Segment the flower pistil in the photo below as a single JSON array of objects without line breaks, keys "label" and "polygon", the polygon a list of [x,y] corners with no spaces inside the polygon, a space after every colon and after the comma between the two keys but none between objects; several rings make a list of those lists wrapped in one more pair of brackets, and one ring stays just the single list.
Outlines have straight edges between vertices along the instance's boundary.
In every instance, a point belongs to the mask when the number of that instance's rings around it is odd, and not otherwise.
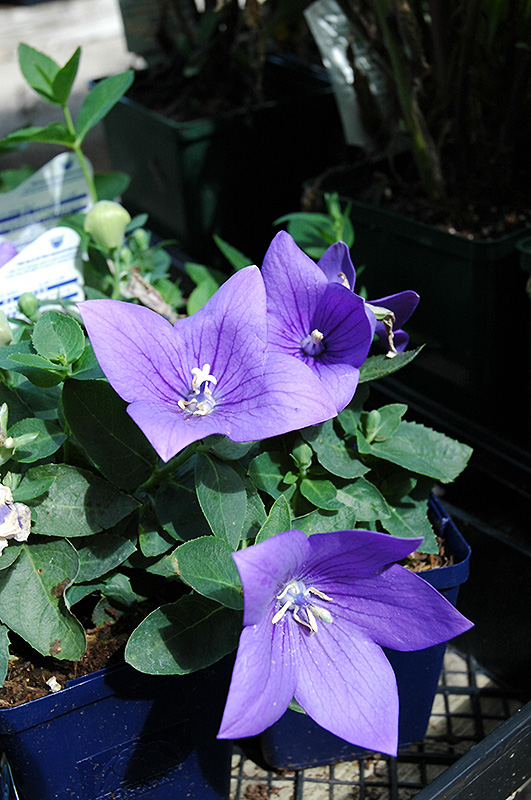
[{"label": "flower pistil", "polygon": [[306,355],[316,357],[321,355],[325,351],[324,338],[324,334],[317,329],[315,329],[301,341],[301,348]]},{"label": "flower pistil", "polygon": [[[328,624],[334,620],[328,610],[314,603],[312,595],[331,603],[333,599],[314,587],[306,587],[303,581],[298,580],[288,583],[279,595],[277,595],[277,600],[284,601],[282,606],[272,619],[273,624],[278,623],[288,610],[292,611],[294,620],[309,629],[311,634],[317,633],[317,618]],[[305,611],[306,619],[301,616],[300,611]]]},{"label": "flower pistil", "polygon": [[184,411],[189,414],[200,416],[204,416],[211,413],[215,406],[215,401],[210,387],[207,383],[217,384],[217,380],[214,375],[210,374],[210,364],[206,363],[202,368],[196,367],[192,368],[192,379],[190,392],[186,400],[180,399],[177,404]]}]

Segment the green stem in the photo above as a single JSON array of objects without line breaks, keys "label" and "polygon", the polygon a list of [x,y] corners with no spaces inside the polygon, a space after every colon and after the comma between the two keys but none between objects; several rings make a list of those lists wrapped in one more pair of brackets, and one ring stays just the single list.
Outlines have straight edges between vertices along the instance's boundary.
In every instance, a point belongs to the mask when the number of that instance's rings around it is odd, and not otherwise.
[{"label": "green stem", "polygon": [[141,488],[147,491],[159,485],[165,477],[190,458],[196,451],[197,442],[193,442],[181,451],[161,468],[156,468],[150,478],[143,484]]},{"label": "green stem", "polygon": [[78,139],[74,124],[68,107],[65,105],[62,107],[67,127],[69,131],[75,139],[74,143],[71,146],[77,158],[88,185],[92,201],[96,203],[98,199],[97,193],[94,181],[86,159],[82,150],[81,143]]},{"label": "green stem", "polygon": [[112,292],[111,299],[117,300],[121,298],[120,285],[120,274],[121,270],[120,265],[120,248],[115,248],[113,255],[114,270],[113,279],[113,288]]}]

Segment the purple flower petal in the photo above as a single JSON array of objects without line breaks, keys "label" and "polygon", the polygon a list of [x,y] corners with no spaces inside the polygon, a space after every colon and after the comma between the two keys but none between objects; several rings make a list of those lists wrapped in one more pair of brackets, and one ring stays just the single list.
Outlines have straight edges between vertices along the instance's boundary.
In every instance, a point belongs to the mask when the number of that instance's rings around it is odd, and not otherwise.
[{"label": "purple flower petal", "polygon": [[398,697],[394,672],[381,648],[368,639],[353,636],[351,626],[336,615],[331,625],[322,625],[316,635],[293,632],[296,648],[292,648],[292,657],[297,660],[298,676],[295,698],[301,706],[319,725],[352,744],[392,755],[396,755],[398,739]]},{"label": "purple flower petal", "polygon": [[395,677],[381,646],[404,650],[421,649],[446,640],[468,629],[472,625],[423,579],[390,562],[404,557],[419,544],[420,539],[397,539],[385,534],[359,530],[317,534],[307,538],[298,530],[285,532],[233,555],[242,580],[245,606],[244,625],[220,736],[224,738],[254,735],[278,719],[289,703],[292,692],[303,709],[320,725],[353,744],[395,755],[398,732],[398,701]]},{"label": "purple flower petal", "polygon": [[[294,696],[297,670],[296,662],[291,656],[291,638],[271,624],[271,614],[257,625],[247,626],[242,632],[235,665],[218,737],[230,739],[256,735],[277,721],[285,711]],[[274,652],[276,657],[272,659],[264,658],[264,653]]]},{"label": "purple flower petal", "polygon": [[141,306],[110,300],[93,300],[80,304],[79,308],[100,365],[115,391],[130,404],[128,411],[162,458],[167,460],[189,443],[214,433],[224,434],[235,441],[249,441],[265,438],[324,421],[336,415],[335,405],[311,370],[283,355],[267,352],[266,291],[258,267],[247,267],[231,277],[202,308],[189,318],[180,320],[173,326],[159,315]]},{"label": "purple flower petal", "polygon": [[368,635],[379,645],[402,651],[422,649],[446,641],[468,630],[473,625],[451,605],[438,591],[419,576],[396,564],[377,578],[358,582],[355,588],[344,593],[337,589],[335,597],[344,610],[344,614],[356,628]]},{"label": "purple flower petal", "polygon": [[[260,558],[256,558],[256,551],[254,547],[244,549],[232,554],[245,587],[245,600],[244,625],[252,625],[261,622],[270,609],[271,599],[275,594],[278,587],[290,578],[309,557],[311,550],[309,540],[305,534],[297,530],[282,533],[263,542],[260,546]],[[279,548],[283,556],[279,559]]]},{"label": "purple flower petal", "polygon": [[287,233],[281,231],[274,239],[265,256],[262,269],[268,302],[269,345],[271,350],[288,354],[302,361],[319,377],[325,389],[333,399],[338,411],[342,410],[352,398],[359,380],[359,368],[368,354],[374,331],[374,316],[366,313],[364,301],[340,283],[328,283],[323,271],[305,254],[301,251]]},{"label": "purple flower petal", "polygon": [[336,282],[346,286],[345,281],[348,283],[348,288],[353,289],[355,285],[356,275],[348,247],[344,242],[340,241],[335,243],[328,248],[317,263],[318,267],[322,270],[329,282]]}]

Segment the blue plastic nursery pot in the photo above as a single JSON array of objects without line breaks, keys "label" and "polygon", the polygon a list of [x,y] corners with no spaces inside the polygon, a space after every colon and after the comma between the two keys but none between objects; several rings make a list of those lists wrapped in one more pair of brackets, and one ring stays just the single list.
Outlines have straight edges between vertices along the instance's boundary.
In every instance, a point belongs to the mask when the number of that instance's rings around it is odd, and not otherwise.
[{"label": "blue plastic nursery pot", "polygon": [[[307,715],[288,710],[281,719],[261,735],[261,745],[264,758],[271,766],[281,769],[299,769],[327,764],[342,760],[352,760],[367,754],[365,750],[356,747],[323,729]],[[446,642],[420,651],[402,652],[385,649],[386,654],[395,672],[398,688],[400,713],[399,720],[399,747],[404,747],[423,739],[427,729],[444,657]],[[470,548],[439,502],[432,496],[429,502],[430,517],[435,525],[440,524],[440,535],[444,537],[448,554],[453,554],[454,564],[422,572],[421,577],[435,587],[455,606],[460,585],[467,579],[469,571]]]},{"label": "blue plastic nursery pot", "polygon": [[[141,674],[123,663],[68,682],[64,690],[11,708],[0,710],[0,742],[10,767],[14,784],[22,800],[123,800],[134,797],[146,800],[225,800],[229,793],[232,742],[216,740],[229,683],[232,659],[227,658],[210,668],[185,676],[154,676]],[[3,770],[1,776],[0,797],[9,797],[8,770]]]}]

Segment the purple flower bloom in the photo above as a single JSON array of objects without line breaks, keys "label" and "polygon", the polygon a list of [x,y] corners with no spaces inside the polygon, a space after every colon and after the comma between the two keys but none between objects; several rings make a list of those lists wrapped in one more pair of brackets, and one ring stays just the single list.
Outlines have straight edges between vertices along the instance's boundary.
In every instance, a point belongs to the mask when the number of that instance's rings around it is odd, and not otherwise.
[{"label": "purple flower bloom", "polygon": [[128,404],[128,413],[141,429],[163,460],[167,461],[188,444],[211,434],[223,434],[238,442],[257,440],[318,423],[336,416],[335,406],[323,391],[317,378],[303,365],[284,355],[267,352],[266,292],[258,268],[250,266],[231,277],[201,309],[188,318],[177,321],[174,327],[161,316],[144,307],[114,300],[90,300],[80,304],[80,311],[100,365],[113,388]]},{"label": "purple flower bloom", "polygon": [[[377,299],[368,301],[369,310],[372,314],[377,308],[379,311],[375,331],[376,335],[386,343],[392,346],[391,352],[402,352],[406,347],[410,336],[401,328],[412,315],[419,301],[419,296],[415,291],[409,290]],[[328,248],[318,262],[318,266],[323,272],[330,283],[340,283],[354,291],[356,275],[348,247],[344,242],[337,242]],[[391,313],[385,314],[386,310]]]},{"label": "purple flower bloom", "polygon": [[359,530],[307,535],[294,529],[233,554],[242,581],[244,593],[244,623],[219,738],[238,738],[258,734],[281,717],[293,697],[318,724],[357,746],[396,755],[398,732],[398,698],[394,673],[381,647],[405,651],[421,649],[450,639],[471,627],[471,623],[425,580],[392,562],[402,559],[419,545],[421,539],[398,539],[389,535]]},{"label": "purple flower bloom", "polygon": [[293,356],[307,365],[317,374],[336,405],[339,412],[352,400],[359,379],[359,369],[366,357],[372,341],[375,323],[374,316],[366,314],[364,300],[337,283],[329,283],[324,273],[295,243],[290,235],[281,230],[274,238],[265,256],[262,268],[268,303],[268,335],[271,349]]}]

